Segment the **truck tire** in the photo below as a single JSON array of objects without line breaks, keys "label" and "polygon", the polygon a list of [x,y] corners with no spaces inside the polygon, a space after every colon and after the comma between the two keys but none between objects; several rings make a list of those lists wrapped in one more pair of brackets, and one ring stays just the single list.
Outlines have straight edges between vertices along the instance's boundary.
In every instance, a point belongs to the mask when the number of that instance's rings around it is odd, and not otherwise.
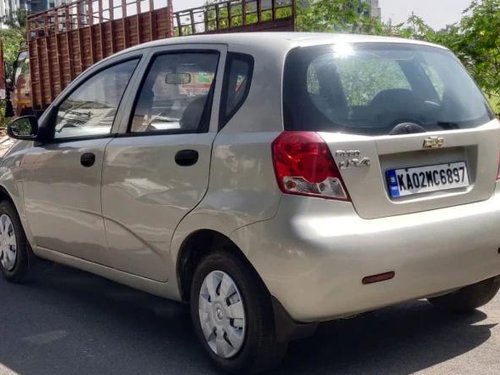
[{"label": "truck tire", "polygon": [[222,250],[210,254],[201,260],[196,269],[191,286],[190,300],[191,306],[191,315],[195,332],[212,361],[223,371],[231,373],[258,373],[272,368],[279,364],[286,351],[287,343],[277,343],[271,297],[262,282],[253,269],[230,250]]},{"label": "truck tire", "polygon": [[15,207],[11,202],[7,200],[0,201],[0,269],[5,279],[11,282],[19,283],[24,281],[30,269],[34,259],[30,246],[26,238],[25,234]]},{"label": "truck tire", "polygon": [[500,288],[500,277],[495,277],[463,288],[451,293],[441,296],[427,299],[431,304],[442,310],[455,313],[469,313],[491,301],[496,295]]}]

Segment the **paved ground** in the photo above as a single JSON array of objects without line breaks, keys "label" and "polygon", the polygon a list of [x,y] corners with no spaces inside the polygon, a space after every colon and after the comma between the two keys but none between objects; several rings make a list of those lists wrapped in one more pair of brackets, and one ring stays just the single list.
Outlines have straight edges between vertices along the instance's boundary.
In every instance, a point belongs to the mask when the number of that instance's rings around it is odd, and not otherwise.
[{"label": "paved ground", "polygon": [[[186,309],[177,304],[141,293],[88,274],[60,266],[48,264],[39,269],[31,283],[24,285],[12,285],[0,280],[0,374],[42,375],[95,374],[215,374],[192,334]],[[500,374],[500,297],[480,311],[470,317],[451,317],[438,313],[425,302],[420,301],[386,309],[349,320],[343,320],[323,326],[313,338],[293,343],[278,374],[406,374],[419,372],[425,374]]]}]

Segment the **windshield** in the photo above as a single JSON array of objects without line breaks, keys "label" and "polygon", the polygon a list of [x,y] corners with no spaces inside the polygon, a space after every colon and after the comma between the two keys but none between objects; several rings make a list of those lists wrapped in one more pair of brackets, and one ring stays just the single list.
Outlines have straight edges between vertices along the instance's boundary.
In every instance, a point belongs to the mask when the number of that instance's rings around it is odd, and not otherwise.
[{"label": "windshield", "polygon": [[284,79],[284,111],[285,129],[291,130],[328,131],[367,135],[400,134],[401,127],[412,130],[402,132],[446,130],[476,127],[494,118],[485,98],[460,63],[449,51],[435,47],[405,44],[391,44],[383,43],[357,44],[339,43],[334,45],[299,48],[292,50],[287,57]]}]

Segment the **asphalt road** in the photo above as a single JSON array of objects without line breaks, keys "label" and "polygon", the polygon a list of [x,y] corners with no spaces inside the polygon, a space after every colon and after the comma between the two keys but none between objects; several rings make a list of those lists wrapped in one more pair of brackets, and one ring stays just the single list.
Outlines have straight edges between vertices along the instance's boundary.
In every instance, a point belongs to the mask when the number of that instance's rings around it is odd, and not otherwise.
[{"label": "asphalt road", "polygon": [[[187,309],[181,305],[142,293],[89,274],[52,264],[44,264],[36,273],[30,283],[23,285],[11,285],[0,279],[0,374],[42,375],[119,374],[216,374],[195,339],[190,327]],[[411,373],[434,374],[500,374],[500,297],[472,316],[447,316],[436,311],[423,300],[388,308],[352,319],[339,321],[322,326],[314,337],[290,344],[289,351],[282,366],[275,374],[407,374]]]}]

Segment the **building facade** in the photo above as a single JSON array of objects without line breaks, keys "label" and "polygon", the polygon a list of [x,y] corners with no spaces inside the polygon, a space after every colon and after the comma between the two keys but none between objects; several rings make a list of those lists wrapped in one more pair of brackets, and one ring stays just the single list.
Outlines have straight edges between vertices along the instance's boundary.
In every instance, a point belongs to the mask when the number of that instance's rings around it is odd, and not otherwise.
[{"label": "building facade", "polygon": [[368,1],[370,8],[370,16],[376,18],[380,19],[381,17],[381,9],[379,5],[379,0],[368,0]]},{"label": "building facade", "polygon": [[0,28],[6,28],[9,20],[18,10],[22,9],[26,9],[26,5],[25,0],[0,0]]}]

